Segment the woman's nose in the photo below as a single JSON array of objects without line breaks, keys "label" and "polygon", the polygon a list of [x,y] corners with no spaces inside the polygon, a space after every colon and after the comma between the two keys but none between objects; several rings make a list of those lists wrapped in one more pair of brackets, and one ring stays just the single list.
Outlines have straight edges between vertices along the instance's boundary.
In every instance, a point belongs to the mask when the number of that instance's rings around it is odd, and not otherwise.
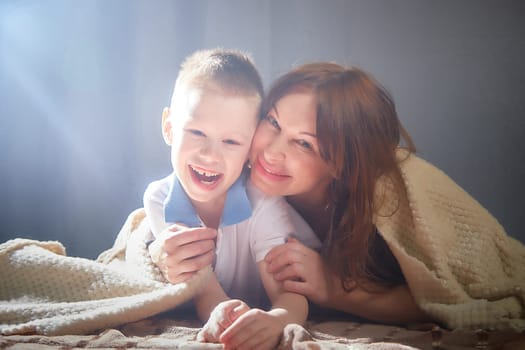
[{"label": "woman's nose", "polygon": [[276,137],[269,142],[265,148],[264,153],[266,161],[270,162],[276,162],[284,160],[285,158],[286,143],[278,137]]}]

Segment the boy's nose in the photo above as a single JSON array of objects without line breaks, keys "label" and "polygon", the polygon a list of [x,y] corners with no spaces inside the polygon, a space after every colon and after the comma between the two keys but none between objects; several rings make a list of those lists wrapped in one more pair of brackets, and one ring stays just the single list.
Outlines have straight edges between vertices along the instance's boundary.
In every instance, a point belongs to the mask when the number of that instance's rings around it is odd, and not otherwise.
[{"label": "boy's nose", "polygon": [[219,147],[216,143],[211,141],[208,141],[204,143],[200,149],[200,156],[205,160],[210,161],[214,161],[218,160],[221,154]]}]

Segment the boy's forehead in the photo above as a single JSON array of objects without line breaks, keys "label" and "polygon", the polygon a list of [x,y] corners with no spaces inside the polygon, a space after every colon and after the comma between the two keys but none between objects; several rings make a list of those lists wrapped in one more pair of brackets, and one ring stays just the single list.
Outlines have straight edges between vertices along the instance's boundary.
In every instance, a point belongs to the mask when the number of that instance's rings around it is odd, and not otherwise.
[{"label": "boy's forehead", "polygon": [[229,97],[254,98],[260,101],[262,98],[257,91],[245,90],[217,81],[209,80],[211,81],[200,81],[188,82],[174,89],[173,98],[177,98],[178,96],[191,95],[199,95],[204,93],[213,94]]},{"label": "boy's forehead", "polygon": [[198,123],[199,127],[215,128],[218,133],[219,130],[243,134],[246,132],[251,132],[256,126],[258,122],[260,99],[256,96],[233,94],[221,91],[198,88],[192,88],[174,99],[170,108],[172,121],[181,128],[188,123]]},{"label": "boy's forehead", "polygon": [[170,109],[174,110],[189,112],[194,109],[207,98],[217,97],[226,99],[229,98],[238,98],[247,102],[252,105],[254,109],[258,110],[261,102],[261,97],[257,94],[244,93],[214,85],[210,86],[198,86],[190,85],[183,89],[175,90],[172,97]]}]

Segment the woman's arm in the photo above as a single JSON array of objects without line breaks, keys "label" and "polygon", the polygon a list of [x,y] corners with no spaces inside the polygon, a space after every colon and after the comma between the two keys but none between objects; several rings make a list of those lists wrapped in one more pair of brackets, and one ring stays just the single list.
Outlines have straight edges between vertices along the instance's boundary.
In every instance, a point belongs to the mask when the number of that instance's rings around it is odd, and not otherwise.
[{"label": "woman's arm", "polygon": [[347,312],[372,320],[392,324],[406,324],[408,323],[430,321],[430,319],[419,307],[416,303],[407,285],[393,287],[376,292],[369,291],[357,286],[349,292],[344,291],[339,282],[339,288],[334,288],[334,292],[326,301],[323,306]]},{"label": "woman's arm", "polygon": [[[316,252],[303,245],[296,240],[291,239],[288,243],[274,248],[269,252],[265,259],[268,264],[268,271],[278,281],[282,281],[283,287],[286,291],[297,293],[304,295],[310,300],[320,306],[339,310],[357,315],[371,320],[393,324],[400,324],[413,322],[428,321],[429,319],[417,305],[408,287],[404,285],[382,290],[377,292],[370,292],[357,285],[349,293],[343,289],[339,278],[324,262],[321,256]],[[372,290],[376,288],[367,288]]]}]

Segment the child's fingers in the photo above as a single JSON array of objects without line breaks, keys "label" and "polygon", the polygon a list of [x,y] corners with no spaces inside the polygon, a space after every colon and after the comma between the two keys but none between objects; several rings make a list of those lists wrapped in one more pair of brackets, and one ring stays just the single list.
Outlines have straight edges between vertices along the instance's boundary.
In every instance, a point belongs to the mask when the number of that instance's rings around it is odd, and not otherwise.
[{"label": "child's fingers", "polygon": [[250,310],[250,308],[246,303],[242,302],[232,310],[230,320],[231,318],[231,322],[233,322],[240,316]]},{"label": "child's fingers", "polygon": [[250,309],[250,312],[246,312],[238,317],[225,331],[221,334],[220,341],[224,343],[230,342],[232,338],[236,338],[238,342],[240,338],[244,337],[239,335],[244,335],[247,333],[252,334],[254,333],[249,330],[255,326],[253,325],[257,326],[257,322],[253,322],[257,319],[257,315],[263,311],[256,309]]},{"label": "child's fingers", "polygon": [[206,342],[205,330],[204,332],[204,330],[200,330],[197,335],[196,338],[197,341],[200,342]]},{"label": "child's fingers", "polygon": [[244,302],[236,299],[232,299],[223,302],[216,308],[211,317],[213,317],[218,325],[222,328],[221,332],[232,324],[239,315],[237,313],[242,311]]},{"label": "child's fingers", "polygon": [[216,342],[218,338],[218,336],[216,337],[210,334],[208,329],[205,328],[198,332],[196,339],[198,342],[202,342],[206,343],[207,342]]},{"label": "child's fingers", "polygon": [[[197,241],[208,240],[212,240],[217,237],[217,232],[215,229],[202,227],[192,228],[187,228],[180,226],[180,229],[177,230],[177,232],[173,232],[170,236],[165,239],[169,241],[169,245],[172,245],[176,247],[180,246]],[[175,225],[171,227],[176,227],[179,225]]]}]

